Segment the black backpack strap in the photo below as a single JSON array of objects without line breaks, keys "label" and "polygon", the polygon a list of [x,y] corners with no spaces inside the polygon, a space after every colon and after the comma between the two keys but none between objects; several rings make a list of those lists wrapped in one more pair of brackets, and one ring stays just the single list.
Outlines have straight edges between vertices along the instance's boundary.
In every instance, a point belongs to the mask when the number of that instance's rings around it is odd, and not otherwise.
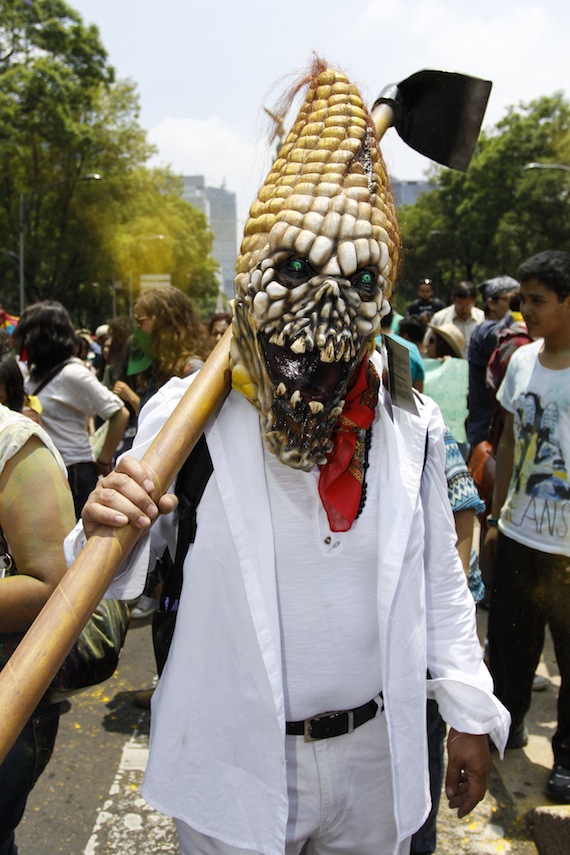
[{"label": "black backpack strap", "polygon": [[169,596],[179,599],[182,587],[182,568],[189,546],[195,540],[197,525],[197,509],[213,469],[211,458],[203,433],[183,465],[177,477],[175,492],[179,500],[178,515],[179,520],[176,552],[173,564],[165,581]]},{"label": "black backpack strap", "polygon": [[30,392],[30,394],[37,396],[41,390],[59,374],[63,368],[71,362],[71,360],[65,360],[57,365],[49,372],[47,376],[43,378],[33,392]]},{"label": "black backpack strap", "polygon": [[213,469],[211,458],[203,433],[181,469],[176,482],[175,492],[179,500],[178,511],[179,522],[175,557],[172,562],[167,549],[161,563],[164,574],[164,581],[159,608],[153,615],[153,642],[159,677],[162,672],[167,658],[174,630],[183,581],[183,565],[190,544],[194,542],[197,528],[197,509]]},{"label": "black backpack strap", "polygon": [[[426,431],[424,450],[424,455],[422,469],[422,476],[425,469],[426,464],[428,455],[429,447],[429,428],[427,428]],[[415,388],[412,390],[417,404],[420,409],[423,406],[422,399],[420,394]]]},{"label": "black backpack strap", "polygon": [[[188,538],[185,553],[189,544],[194,542],[196,531],[196,512],[206,486],[213,471],[213,465],[204,435],[202,434],[197,443],[180,470],[176,483],[175,492],[179,500],[178,512],[180,521],[185,523],[184,539]],[[186,522],[190,523],[186,533]],[[178,544],[181,540],[179,531]]]}]

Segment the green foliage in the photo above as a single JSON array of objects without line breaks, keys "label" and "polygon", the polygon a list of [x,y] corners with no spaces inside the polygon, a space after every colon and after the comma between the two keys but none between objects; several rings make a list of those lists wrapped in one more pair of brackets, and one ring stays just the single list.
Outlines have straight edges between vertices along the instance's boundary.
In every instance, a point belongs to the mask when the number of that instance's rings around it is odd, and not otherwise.
[{"label": "green foliage", "polygon": [[549,248],[570,250],[570,173],[558,169],[544,170],[523,168],[531,162],[570,164],[570,105],[561,92],[509,109],[504,118],[491,131],[482,133],[467,174],[441,168],[433,169],[431,176],[434,189],[420,197],[415,204],[401,210],[400,217],[405,247],[402,292],[414,298],[419,277],[427,276],[433,279],[441,296],[446,297],[455,280],[468,279],[477,282],[502,273],[515,276],[520,263],[531,254]]},{"label": "green foliage", "polygon": [[119,226],[103,227],[108,248],[108,255],[115,260],[115,273],[124,285],[122,293],[126,294],[127,284],[134,300],[138,294],[141,274],[171,274],[171,283],[187,294],[196,304],[199,311],[205,316],[214,310],[218,287],[217,264],[211,256],[213,237],[204,215],[181,197],[182,188],[181,179],[166,170],[140,169],[134,173],[128,189],[129,197],[121,208],[126,215]]},{"label": "green foliage", "polygon": [[216,265],[211,256],[212,238],[203,215],[181,198],[181,182],[166,171],[150,170],[144,166],[154,150],[138,123],[138,97],[133,82],[116,80],[96,27],[84,25],[79,14],[61,0],[35,0],[29,5],[21,0],[0,0],[0,304],[15,313],[19,307],[18,262],[20,231],[24,240],[26,303],[41,299],[59,299],[68,309],[78,326],[94,326],[103,318],[129,309],[129,282],[136,298],[140,273],[170,273],[172,283],[190,295],[205,314],[213,308],[217,291]]}]

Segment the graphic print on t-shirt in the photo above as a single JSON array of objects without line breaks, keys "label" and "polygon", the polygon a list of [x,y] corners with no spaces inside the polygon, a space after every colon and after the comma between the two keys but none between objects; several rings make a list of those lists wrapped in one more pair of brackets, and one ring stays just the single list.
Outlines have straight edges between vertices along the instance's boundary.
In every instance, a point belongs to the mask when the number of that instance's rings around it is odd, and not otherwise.
[{"label": "graphic print on t-shirt", "polygon": [[515,453],[515,492],[523,492],[530,497],[558,500],[570,499],[570,487],[567,468],[559,440],[559,412],[556,402],[550,402],[543,409],[538,395],[529,392],[525,397],[523,405],[518,413],[521,427]]},{"label": "graphic print on t-shirt", "polygon": [[505,377],[497,393],[497,400],[512,415],[515,442],[512,474],[507,497],[500,514],[499,525],[502,532],[516,541],[541,552],[570,556],[570,480],[568,468],[570,464],[570,368],[557,370],[544,367],[540,360],[543,344],[541,339],[518,348],[509,362]]}]

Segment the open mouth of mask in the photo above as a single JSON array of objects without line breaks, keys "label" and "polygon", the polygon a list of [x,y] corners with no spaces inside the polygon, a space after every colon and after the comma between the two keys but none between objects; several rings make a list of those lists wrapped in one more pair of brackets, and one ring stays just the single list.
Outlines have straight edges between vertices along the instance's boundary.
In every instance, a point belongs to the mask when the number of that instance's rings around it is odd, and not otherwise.
[{"label": "open mouth of mask", "polygon": [[294,410],[300,405],[307,405],[313,414],[321,412],[334,396],[335,391],[345,383],[352,367],[352,363],[340,362],[328,363],[321,361],[319,352],[296,354],[289,349],[269,342],[266,336],[260,334],[259,338],[267,369],[278,399],[287,399]]},{"label": "open mouth of mask", "polygon": [[270,447],[284,462],[297,468],[310,468],[316,463],[325,463],[326,454],[332,449],[331,435],[335,423],[342,410],[343,398],[355,362],[322,363],[319,352],[295,354],[290,349],[269,343],[264,335],[260,335],[261,350],[273,392],[271,410],[272,426],[264,435]]}]

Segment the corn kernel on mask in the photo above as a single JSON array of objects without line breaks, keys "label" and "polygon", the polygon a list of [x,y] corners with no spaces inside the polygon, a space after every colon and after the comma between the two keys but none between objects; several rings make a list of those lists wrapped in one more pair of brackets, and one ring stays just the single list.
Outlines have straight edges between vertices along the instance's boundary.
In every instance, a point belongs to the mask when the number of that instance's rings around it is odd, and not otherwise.
[{"label": "corn kernel on mask", "polygon": [[305,470],[326,462],[326,455],[332,448],[331,434],[344,403],[347,389],[363,356],[373,348],[397,271],[399,243],[394,204],[373,124],[357,90],[344,75],[316,61],[303,105],[250,212],[237,264],[231,356],[233,385],[259,409],[262,435],[270,450],[286,465]]}]

